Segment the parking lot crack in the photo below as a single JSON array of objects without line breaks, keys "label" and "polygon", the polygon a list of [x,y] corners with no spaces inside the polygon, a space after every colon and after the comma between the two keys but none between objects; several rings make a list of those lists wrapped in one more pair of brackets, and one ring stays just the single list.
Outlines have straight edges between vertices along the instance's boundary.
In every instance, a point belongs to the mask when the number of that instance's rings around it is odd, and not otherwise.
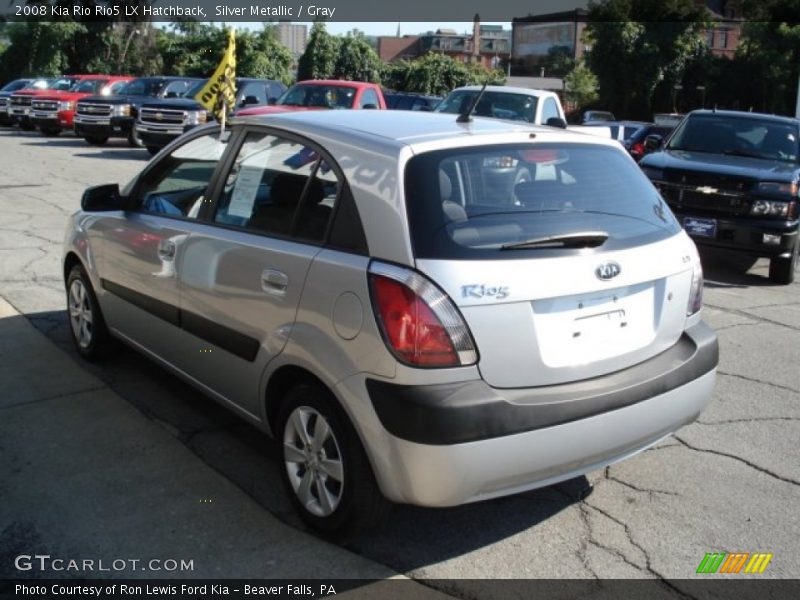
[{"label": "parking lot crack", "polygon": [[101,385],[82,389],[74,391],[47,396],[33,400],[24,401],[0,407],[0,411],[3,411],[25,406],[61,399],[96,391],[101,391],[107,389],[105,385]]},{"label": "parking lot crack", "polygon": [[724,376],[735,378],[762,385],[791,392],[795,394],[800,394],[800,390],[788,386],[742,375],[738,373],[734,373],[718,370],[716,374]]},{"label": "parking lot crack", "polygon": [[[776,326],[793,330],[800,331],[800,327],[791,325],[765,317],[747,312],[750,308],[744,310],[727,308],[715,305],[705,304],[705,306],[724,312],[750,319],[760,323],[768,323]],[[751,307],[754,308],[764,308],[762,307]],[[752,325],[756,323],[748,323]]]},{"label": "parking lot crack", "polygon": [[708,453],[733,459],[746,465],[751,468],[780,481],[794,485],[800,486],[800,481],[790,478],[782,476],[770,470],[755,464],[739,456],[716,450],[694,446],[689,443],[677,435],[674,435],[675,439],[679,441],[684,446],[692,450],[703,453]]},{"label": "parking lot crack", "polygon": [[712,426],[733,424],[742,423],[765,422],[796,421],[800,421],[800,417],[766,417],[760,418],[755,418],[730,419],[717,421],[707,421],[699,420],[695,423],[706,426]]},{"label": "parking lot crack", "polygon": [[617,483],[640,493],[646,493],[652,498],[656,494],[675,496],[680,496],[679,493],[663,490],[644,488],[635,485],[611,475],[607,473],[606,479]]}]

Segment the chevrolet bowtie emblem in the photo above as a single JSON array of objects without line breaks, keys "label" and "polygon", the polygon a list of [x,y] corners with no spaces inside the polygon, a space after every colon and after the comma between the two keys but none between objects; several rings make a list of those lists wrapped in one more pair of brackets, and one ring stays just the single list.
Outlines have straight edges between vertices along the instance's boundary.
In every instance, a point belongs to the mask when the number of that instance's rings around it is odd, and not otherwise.
[{"label": "chevrolet bowtie emblem", "polygon": [[157,112],[155,115],[156,120],[163,120],[164,115],[160,112]]},{"label": "chevrolet bowtie emblem", "polygon": [[696,188],[696,191],[705,194],[712,194],[718,192],[718,188],[713,188],[709,186],[700,186]]}]

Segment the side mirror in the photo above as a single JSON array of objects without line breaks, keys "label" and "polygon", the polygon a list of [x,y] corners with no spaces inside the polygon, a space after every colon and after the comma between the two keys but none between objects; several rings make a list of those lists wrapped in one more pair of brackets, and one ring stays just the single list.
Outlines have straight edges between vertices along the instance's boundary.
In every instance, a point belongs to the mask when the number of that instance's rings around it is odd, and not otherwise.
[{"label": "side mirror", "polygon": [[371,104],[366,104],[361,108],[366,110],[368,109],[373,110],[378,108],[377,105],[370,103]]},{"label": "side mirror", "polygon": [[95,186],[87,188],[82,195],[81,204],[82,210],[89,212],[112,211],[120,210],[124,209],[124,202],[120,192],[119,185],[115,183]]},{"label": "side mirror", "polygon": [[644,143],[644,147],[648,152],[652,152],[658,150],[661,146],[663,142],[663,137],[660,135],[652,134],[645,137]]},{"label": "side mirror", "polygon": [[559,117],[552,117],[547,119],[546,126],[558,128],[565,129],[567,128],[567,124],[565,120]]},{"label": "side mirror", "polygon": [[244,97],[241,103],[242,106],[259,104],[259,99],[255,96],[249,95]]},{"label": "side mirror", "polygon": [[271,97],[269,98],[268,99],[268,105],[275,105],[277,102],[277,98],[275,97]]}]

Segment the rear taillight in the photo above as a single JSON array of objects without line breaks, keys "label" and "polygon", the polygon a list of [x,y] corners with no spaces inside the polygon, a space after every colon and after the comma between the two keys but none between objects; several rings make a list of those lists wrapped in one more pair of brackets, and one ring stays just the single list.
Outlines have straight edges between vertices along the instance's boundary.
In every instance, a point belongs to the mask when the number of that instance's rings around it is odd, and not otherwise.
[{"label": "rear taillight", "polygon": [[699,257],[695,257],[693,262],[692,281],[688,304],[687,305],[687,316],[695,315],[702,307],[703,287],[704,280],[702,266]]},{"label": "rear taillight", "polygon": [[474,364],[477,360],[477,353],[469,331],[461,315],[449,297],[433,283],[417,272],[398,266],[374,262],[369,267],[369,280],[376,317],[388,348],[401,363],[417,367],[454,367]]}]

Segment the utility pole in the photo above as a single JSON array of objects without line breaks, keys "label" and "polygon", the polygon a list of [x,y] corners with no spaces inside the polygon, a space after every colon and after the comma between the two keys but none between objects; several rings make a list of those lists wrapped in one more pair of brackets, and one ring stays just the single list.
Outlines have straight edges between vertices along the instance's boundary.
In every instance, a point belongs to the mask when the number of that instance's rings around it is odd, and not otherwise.
[{"label": "utility pole", "polygon": [[795,118],[800,118],[800,72],[798,75],[798,83],[797,96],[796,105]]}]

